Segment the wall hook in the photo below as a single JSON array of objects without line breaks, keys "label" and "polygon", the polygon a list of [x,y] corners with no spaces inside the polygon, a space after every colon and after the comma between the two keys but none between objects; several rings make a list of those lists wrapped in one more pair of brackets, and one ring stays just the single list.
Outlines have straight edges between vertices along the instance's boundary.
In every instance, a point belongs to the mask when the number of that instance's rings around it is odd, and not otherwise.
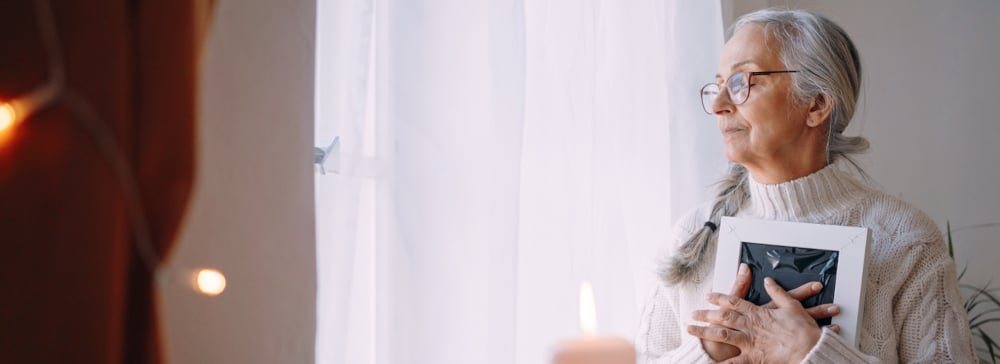
[{"label": "wall hook", "polygon": [[[330,144],[326,148],[318,147],[314,147],[314,164],[318,164],[321,169],[321,174],[325,175],[326,171],[325,167],[326,161],[332,154],[339,154],[339,136],[334,138]],[[337,168],[333,168],[332,172],[337,173],[339,172]],[[334,158],[335,161],[338,158]]]}]

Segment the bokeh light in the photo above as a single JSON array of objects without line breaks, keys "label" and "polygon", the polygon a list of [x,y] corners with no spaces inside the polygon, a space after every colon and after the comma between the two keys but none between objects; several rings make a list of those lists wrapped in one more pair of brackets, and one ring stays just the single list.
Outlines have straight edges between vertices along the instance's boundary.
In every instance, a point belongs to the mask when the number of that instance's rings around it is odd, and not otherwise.
[{"label": "bokeh light", "polygon": [[13,125],[17,115],[16,111],[10,103],[0,103],[0,132],[4,131]]},{"label": "bokeh light", "polygon": [[214,269],[202,269],[197,272],[196,279],[196,288],[201,293],[210,296],[215,296],[220,294],[225,290],[226,284],[226,278],[222,273]]}]

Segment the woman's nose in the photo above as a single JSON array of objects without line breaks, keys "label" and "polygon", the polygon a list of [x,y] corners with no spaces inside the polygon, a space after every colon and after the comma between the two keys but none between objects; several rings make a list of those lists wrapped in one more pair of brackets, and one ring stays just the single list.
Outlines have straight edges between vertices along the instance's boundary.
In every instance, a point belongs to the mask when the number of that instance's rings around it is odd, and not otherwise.
[{"label": "woman's nose", "polygon": [[723,87],[712,103],[711,108],[712,113],[716,115],[728,114],[733,112],[734,106],[731,101],[727,87]]}]

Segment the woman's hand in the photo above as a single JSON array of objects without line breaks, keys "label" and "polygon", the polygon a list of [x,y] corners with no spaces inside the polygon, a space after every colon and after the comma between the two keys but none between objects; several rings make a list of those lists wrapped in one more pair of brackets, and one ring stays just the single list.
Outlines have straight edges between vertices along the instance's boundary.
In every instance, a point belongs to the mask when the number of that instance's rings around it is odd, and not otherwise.
[{"label": "woman's hand", "polygon": [[[734,346],[722,342],[714,341],[702,338],[701,342],[704,349],[711,359],[715,361],[722,361],[736,356],[740,354],[740,349]],[[745,297],[749,289],[752,282],[752,275],[747,264],[741,263],[730,294],[737,297]],[[822,289],[822,285],[818,282],[809,282],[788,292],[791,296],[800,301],[819,293]],[[839,314],[839,307],[832,304],[825,304],[807,309],[811,317],[816,320],[832,317]],[[774,300],[761,307],[771,309],[777,308]],[[839,332],[839,326],[835,324],[830,326],[835,332]]]},{"label": "woman's hand", "polygon": [[[735,346],[722,342],[709,340],[703,337],[701,341],[703,348],[711,359],[718,362],[734,357],[740,354],[740,349]],[[739,267],[738,272],[731,291],[732,295],[738,297],[745,297],[752,281],[752,276],[746,263],[741,263]]]},{"label": "woman's hand", "polygon": [[[822,305],[806,311],[797,298],[777,285],[769,276],[765,281],[765,289],[772,298],[773,309],[766,306],[757,306],[740,298],[741,296],[713,293],[708,296],[708,301],[721,308],[717,310],[698,310],[693,313],[694,320],[710,323],[709,327],[690,325],[687,330],[691,335],[701,338],[706,350],[713,359],[718,361],[728,359],[728,363],[749,363],[798,362],[806,356],[821,336],[821,330],[815,322],[815,315],[830,317],[836,314],[836,305]],[[733,350],[728,347],[714,344],[704,345],[711,342],[726,344],[739,350],[737,356],[731,356]],[[741,281],[741,277],[750,276],[741,265],[737,281]],[[814,282],[803,286],[810,290],[818,284]],[[721,354],[720,358],[712,355]]]}]

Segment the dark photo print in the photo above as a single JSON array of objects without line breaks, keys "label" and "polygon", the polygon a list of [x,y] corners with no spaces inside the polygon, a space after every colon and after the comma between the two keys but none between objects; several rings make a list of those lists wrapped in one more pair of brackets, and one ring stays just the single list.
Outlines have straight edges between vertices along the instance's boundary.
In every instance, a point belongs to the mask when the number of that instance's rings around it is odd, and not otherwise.
[{"label": "dark photo print", "polygon": [[[758,305],[762,305],[771,301],[771,297],[767,293],[764,287],[764,277],[772,277],[784,290],[791,290],[811,281],[817,281],[823,283],[823,288],[821,292],[802,301],[803,306],[807,308],[822,304],[833,303],[836,281],[838,255],[837,251],[745,242],[742,243],[740,262],[748,264],[753,280],[747,295],[745,299]],[[830,325],[831,318],[816,321],[821,326]]]}]

